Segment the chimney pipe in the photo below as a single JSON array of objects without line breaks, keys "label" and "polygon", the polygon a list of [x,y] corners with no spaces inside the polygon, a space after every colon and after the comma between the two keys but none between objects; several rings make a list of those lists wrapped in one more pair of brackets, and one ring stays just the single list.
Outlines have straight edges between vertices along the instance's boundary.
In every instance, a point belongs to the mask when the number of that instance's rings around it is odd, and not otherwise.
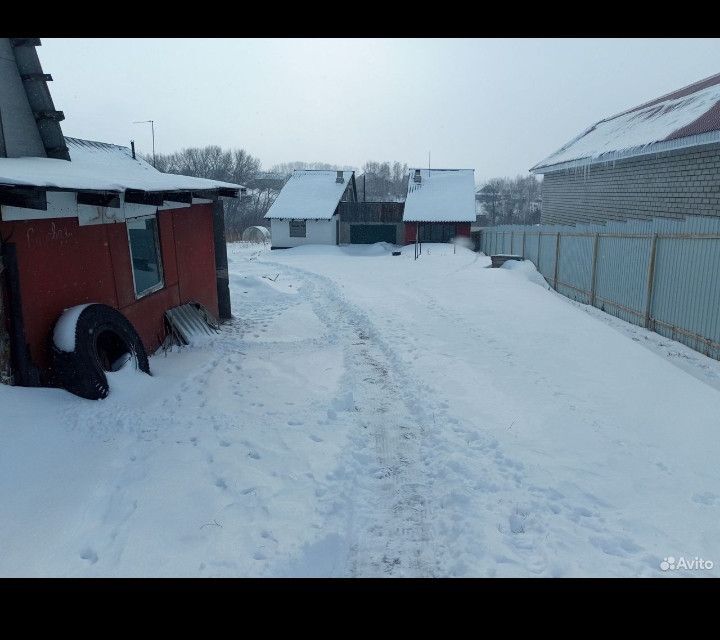
[{"label": "chimney pipe", "polygon": [[136,159],[135,146],[134,140],[132,140],[130,141],[131,147],[131,151],[133,160],[134,159]]}]

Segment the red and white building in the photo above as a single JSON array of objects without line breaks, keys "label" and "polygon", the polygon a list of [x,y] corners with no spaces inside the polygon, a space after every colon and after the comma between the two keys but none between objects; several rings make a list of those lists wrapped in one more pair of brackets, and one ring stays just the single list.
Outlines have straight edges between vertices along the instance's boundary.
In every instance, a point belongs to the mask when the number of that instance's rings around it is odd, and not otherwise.
[{"label": "red and white building", "polygon": [[474,169],[411,169],[409,173],[407,195],[404,208],[403,219],[405,227],[405,243],[424,242],[447,242],[456,237],[470,237],[470,225],[476,220]]},{"label": "red and white building", "polygon": [[119,310],[134,326],[149,354],[156,350],[165,337],[164,312],[189,301],[202,303],[214,316],[230,316],[222,206],[219,196],[237,197],[240,185],[161,173],[126,147],[65,137],[60,128],[61,112],[55,110],[46,84],[50,77],[42,73],[35,49],[38,39],[0,39],[0,111],[3,125],[0,140],[0,245],[3,253],[0,271],[0,344],[11,364],[15,384],[34,386],[47,383],[52,329],[64,309],[85,303],[101,303]]}]

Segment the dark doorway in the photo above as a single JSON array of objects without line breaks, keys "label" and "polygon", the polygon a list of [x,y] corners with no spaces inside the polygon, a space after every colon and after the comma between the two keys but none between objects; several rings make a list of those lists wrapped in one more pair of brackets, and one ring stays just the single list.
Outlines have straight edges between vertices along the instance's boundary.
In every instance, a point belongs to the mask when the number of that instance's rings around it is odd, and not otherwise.
[{"label": "dark doorway", "polygon": [[379,224],[371,225],[358,225],[354,224],[350,226],[350,240],[351,244],[370,244],[378,242],[387,242],[393,244],[396,242],[396,226]]},{"label": "dark doorway", "polygon": [[448,242],[454,238],[456,234],[456,227],[455,223],[419,223],[419,230],[418,234],[420,242],[437,243],[444,243]]}]

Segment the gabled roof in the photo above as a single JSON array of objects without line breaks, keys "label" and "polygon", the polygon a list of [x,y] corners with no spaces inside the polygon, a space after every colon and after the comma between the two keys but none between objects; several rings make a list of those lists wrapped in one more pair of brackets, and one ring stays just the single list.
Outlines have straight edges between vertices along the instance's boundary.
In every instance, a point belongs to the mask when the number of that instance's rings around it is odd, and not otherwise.
[{"label": "gabled roof", "polygon": [[295,170],[284,186],[264,217],[268,219],[331,219],[346,189],[354,180],[354,171],[342,171],[343,181],[337,182],[338,171],[332,170]]},{"label": "gabled roof", "polygon": [[0,186],[29,186],[52,189],[123,192],[129,189],[150,192],[175,191],[208,191],[229,190],[237,192],[241,187],[235,184],[200,178],[162,173],[140,158],[133,158],[131,150],[127,147],[66,137],[65,141],[70,154],[70,161],[50,158],[36,157],[0,158]]},{"label": "gabled roof", "polygon": [[533,173],[545,173],[575,166],[580,166],[664,151],[720,142],[720,73],[596,123],[548,157],[531,168]]},{"label": "gabled roof", "polygon": [[418,184],[414,178],[417,169],[410,169],[408,179],[408,188],[403,217],[403,221],[434,222],[474,222],[476,218],[475,207],[474,169],[419,169],[421,180]]}]

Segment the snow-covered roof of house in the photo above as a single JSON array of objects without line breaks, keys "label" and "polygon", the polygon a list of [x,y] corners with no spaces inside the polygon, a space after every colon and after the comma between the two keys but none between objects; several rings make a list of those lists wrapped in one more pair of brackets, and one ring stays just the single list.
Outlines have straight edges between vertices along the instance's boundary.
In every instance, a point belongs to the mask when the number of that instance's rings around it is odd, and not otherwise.
[{"label": "snow-covered roof of house", "polygon": [[[411,169],[409,173],[407,194],[403,217],[403,221],[434,222],[472,222],[476,221],[474,169]],[[416,171],[420,171],[420,182],[415,182]]]},{"label": "snow-covered roof of house", "polygon": [[676,149],[720,142],[720,73],[598,122],[530,169],[534,173],[545,173],[575,166],[580,166]]},{"label": "snow-covered roof of house", "polygon": [[[264,217],[270,219],[331,219],[346,189],[353,178],[355,171],[317,170],[295,170],[284,186]],[[342,173],[342,182],[337,181],[338,173]]]},{"label": "snow-covered roof of house", "polygon": [[130,148],[111,144],[65,137],[71,161],[42,157],[0,158],[0,186],[29,186],[52,189],[123,192],[129,189],[149,192],[184,191],[240,190],[240,185],[207,179],[162,173],[140,158],[133,158]]}]

